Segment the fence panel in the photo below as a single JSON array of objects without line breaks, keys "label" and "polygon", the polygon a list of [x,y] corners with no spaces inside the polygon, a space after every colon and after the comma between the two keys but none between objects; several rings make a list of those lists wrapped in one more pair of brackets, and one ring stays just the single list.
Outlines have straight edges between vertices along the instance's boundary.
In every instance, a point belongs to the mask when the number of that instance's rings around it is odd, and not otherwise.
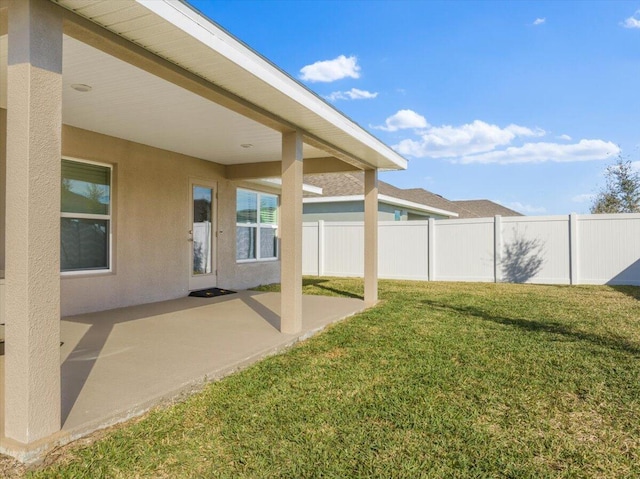
[{"label": "fence panel", "polygon": [[502,281],[509,282],[523,283],[527,282],[542,284],[570,284],[569,218],[565,216],[554,216],[552,217],[509,217],[502,218],[502,245],[500,259],[498,266],[502,274]]},{"label": "fence panel", "polygon": [[578,220],[578,276],[580,284],[615,284],[640,285],[640,214],[626,214],[624,215],[600,215],[580,216]]},{"label": "fence panel", "polygon": [[310,222],[308,223],[303,223],[303,236],[302,273],[305,275],[320,275],[319,266],[319,222]]},{"label": "fence panel", "polygon": [[362,222],[325,222],[325,263],[324,274],[328,276],[363,276],[364,272],[364,255],[363,251],[364,243],[364,230]]},{"label": "fence panel", "polygon": [[[504,217],[441,221],[379,222],[379,278],[453,281],[475,281],[486,282],[499,281],[547,284],[623,284],[640,285],[640,214],[619,215],[580,215],[537,217]],[[303,274],[343,276],[363,276],[364,227],[362,222],[312,222],[303,225]]]},{"label": "fence panel", "polygon": [[389,279],[405,279],[428,280],[428,223],[424,221],[404,221],[402,222],[379,222],[378,255],[379,277]]},{"label": "fence panel", "polygon": [[448,281],[476,281],[481,282],[494,281],[494,218],[483,218],[481,219],[436,221],[435,240],[435,280]]}]

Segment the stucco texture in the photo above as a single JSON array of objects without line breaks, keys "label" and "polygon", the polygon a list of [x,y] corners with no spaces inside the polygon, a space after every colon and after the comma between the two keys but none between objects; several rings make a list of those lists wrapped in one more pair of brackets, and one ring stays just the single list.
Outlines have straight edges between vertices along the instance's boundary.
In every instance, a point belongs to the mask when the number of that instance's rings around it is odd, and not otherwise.
[{"label": "stucco texture", "polygon": [[0,132],[3,132],[0,136],[0,271],[5,271],[5,219],[6,197],[6,114],[6,110],[0,108]]},{"label": "stucco texture", "polygon": [[[215,255],[218,274],[217,286],[238,290],[280,280],[280,261],[237,264],[235,257],[235,213],[236,187],[241,186],[257,190],[261,188],[224,179],[224,167],[214,163],[64,125],[62,135],[62,156],[105,163],[113,166],[112,218],[113,272],[105,273],[61,276],[61,315],[65,316],[176,298],[187,295],[189,287],[190,245],[188,241],[190,197],[190,179],[198,179],[216,182],[218,194],[217,209],[217,223],[218,235]],[[0,240],[4,234],[4,220],[0,228]],[[0,120],[6,116],[3,110]],[[0,196],[4,198],[4,187]]]}]

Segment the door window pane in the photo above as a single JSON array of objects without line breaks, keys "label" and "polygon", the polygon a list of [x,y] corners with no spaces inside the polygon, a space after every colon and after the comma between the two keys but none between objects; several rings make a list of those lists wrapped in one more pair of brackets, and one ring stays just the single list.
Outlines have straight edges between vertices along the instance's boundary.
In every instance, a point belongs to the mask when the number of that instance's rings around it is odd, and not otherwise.
[{"label": "door window pane", "polygon": [[194,222],[211,222],[212,214],[212,189],[198,186],[194,186],[193,197],[194,198],[193,213]]},{"label": "door window pane", "polygon": [[212,273],[212,220],[212,204],[213,192],[211,188],[197,186],[193,186],[193,223],[192,227],[193,249],[193,274],[195,275]]}]

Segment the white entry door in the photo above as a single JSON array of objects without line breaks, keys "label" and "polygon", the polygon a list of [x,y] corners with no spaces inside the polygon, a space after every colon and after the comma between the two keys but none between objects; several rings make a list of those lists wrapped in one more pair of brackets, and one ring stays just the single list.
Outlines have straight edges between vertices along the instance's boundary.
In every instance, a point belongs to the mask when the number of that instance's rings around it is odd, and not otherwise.
[{"label": "white entry door", "polygon": [[190,256],[189,290],[203,289],[216,286],[216,223],[215,219],[216,206],[215,183],[193,179],[190,184],[190,224],[191,228],[188,235]]}]

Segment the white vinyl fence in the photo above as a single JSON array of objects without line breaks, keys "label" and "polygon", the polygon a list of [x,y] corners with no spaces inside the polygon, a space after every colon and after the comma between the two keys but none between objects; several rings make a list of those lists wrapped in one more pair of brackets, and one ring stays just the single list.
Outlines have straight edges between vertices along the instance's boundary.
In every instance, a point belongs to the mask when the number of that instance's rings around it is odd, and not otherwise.
[{"label": "white vinyl fence", "polygon": [[[507,282],[524,282],[544,284],[611,284],[640,285],[640,214],[592,215],[572,215],[565,216],[523,217],[502,217],[454,220],[443,220],[388,222],[379,222],[379,261],[378,270],[380,278],[448,281]],[[363,276],[363,222],[329,222],[319,221],[303,224],[303,274],[326,276]]]}]

